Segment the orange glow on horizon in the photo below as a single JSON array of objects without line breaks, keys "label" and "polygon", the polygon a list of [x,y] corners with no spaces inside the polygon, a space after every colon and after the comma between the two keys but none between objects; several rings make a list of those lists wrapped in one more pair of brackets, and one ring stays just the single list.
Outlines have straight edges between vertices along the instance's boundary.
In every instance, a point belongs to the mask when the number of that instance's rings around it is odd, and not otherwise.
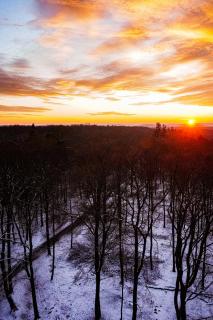
[{"label": "orange glow on horizon", "polygon": [[[47,125],[51,124],[56,125],[78,125],[82,124],[99,125],[130,125],[136,126],[145,125],[154,125],[159,122],[168,126],[177,125],[177,126],[185,124],[189,127],[194,127],[195,123],[187,122],[183,119],[174,117],[157,117],[153,115],[152,117],[148,116],[145,117],[141,116],[126,116],[100,115],[94,116],[87,115],[83,116],[45,116],[39,117],[41,116],[23,117],[18,118],[15,121],[14,118],[9,119],[5,117],[5,118],[0,119],[0,125],[11,125],[15,124],[26,125],[30,125],[33,123],[36,125]],[[201,119],[196,119],[196,123],[210,125],[212,122],[211,118],[209,122],[207,119],[199,118]],[[194,120],[193,118],[189,120]]]}]

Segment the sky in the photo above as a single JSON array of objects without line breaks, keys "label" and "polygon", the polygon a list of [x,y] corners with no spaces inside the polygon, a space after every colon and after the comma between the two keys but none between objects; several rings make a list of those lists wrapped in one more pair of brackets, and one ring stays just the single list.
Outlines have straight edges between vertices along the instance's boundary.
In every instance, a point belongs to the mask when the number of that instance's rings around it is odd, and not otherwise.
[{"label": "sky", "polygon": [[159,123],[184,123],[193,118],[198,123],[213,124],[213,0],[6,0],[0,0],[0,124],[86,124],[124,124],[131,125]]}]

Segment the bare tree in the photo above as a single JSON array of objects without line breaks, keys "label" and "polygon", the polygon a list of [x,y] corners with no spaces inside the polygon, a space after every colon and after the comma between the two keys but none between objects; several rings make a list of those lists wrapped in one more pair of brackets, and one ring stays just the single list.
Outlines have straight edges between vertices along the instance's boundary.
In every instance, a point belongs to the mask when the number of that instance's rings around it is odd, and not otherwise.
[{"label": "bare tree", "polygon": [[[175,230],[176,234],[175,255],[176,268],[177,272],[174,300],[177,318],[179,320],[187,320],[186,302],[196,297],[200,293],[197,289],[202,277],[200,270],[203,258],[205,255],[205,249],[208,237],[209,237],[213,220],[212,210],[202,210],[203,206],[203,201],[198,182],[184,172],[184,178],[181,174],[177,184],[174,207],[175,213]],[[190,288],[196,284],[197,283],[195,292],[190,293]]]}]

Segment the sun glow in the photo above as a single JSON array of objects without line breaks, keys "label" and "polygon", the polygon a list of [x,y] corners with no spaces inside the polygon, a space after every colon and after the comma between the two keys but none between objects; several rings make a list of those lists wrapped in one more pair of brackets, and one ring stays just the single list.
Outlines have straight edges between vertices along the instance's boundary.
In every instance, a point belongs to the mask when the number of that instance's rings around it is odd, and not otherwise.
[{"label": "sun glow", "polygon": [[192,127],[193,126],[196,124],[196,120],[194,119],[189,119],[187,122],[188,125]]}]

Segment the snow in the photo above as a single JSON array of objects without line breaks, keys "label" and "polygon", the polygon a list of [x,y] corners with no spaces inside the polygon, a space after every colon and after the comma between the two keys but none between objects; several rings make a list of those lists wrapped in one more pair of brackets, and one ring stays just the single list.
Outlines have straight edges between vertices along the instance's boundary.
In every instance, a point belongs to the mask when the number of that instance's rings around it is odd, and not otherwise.
[{"label": "snow", "polygon": [[[12,237],[11,241],[12,263],[12,265],[14,265],[18,262],[23,260],[24,254],[24,250],[22,245],[20,242],[19,236],[17,231],[15,227],[14,230],[15,240],[14,242]],[[42,228],[41,225],[38,230],[38,221],[36,225],[36,223],[34,223],[33,229],[33,239],[32,237],[33,244],[33,248],[39,247],[40,245],[46,241],[46,232],[45,223]],[[57,222],[56,220],[55,233],[59,233],[60,231],[64,229],[71,224],[70,217],[67,213],[63,218],[63,222]],[[78,217],[78,212],[79,200],[74,198],[72,198],[72,211],[73,219],[76,220],[74,219]],[[52,237],[52,227],[49,231],[49,236]],[[67,208],[66,209],[68,213],[70,209],[67,204]],[[44,218],[44,214],[43,214],[43,220]],[[28,244],[27,241],[26,244]]]},{"label": "snow", "polygon": [[[51,258],[44,254],[34,262],[38,304],[40,315],[42,320],[63,320],[67,319],[76,320],[89,320],[94,318],[95,277],[93,273],[91,264],[84,262],[82,255],[87,254],[90,249],[90,245],[87,228],[82,226],[75,229],[74,236],[73,249],[70,251],[70,235],[65,235],[56,245],[56,267],[53,281],[50,281]],[[173,291],[171,291],[175,284],[175,275],[172,271],[171,237],[169,233],[169,228],[163,228],[162,221],[155,226],[154,231],[156,242],[154,241],[155,258],[154,261],[155,265],[154,271],[144,270],[143,275],[140,280],[140,284],[138,292],[138,319],[149,320],[176,320],[173,302]],[[29,282],[24,270],[16,276],[14,283],[14,299],[18,307],[18,311],[14,314],[10,314],[8,303],[3,296],[0,302],[0,320],[11,320],[15,319],[28,320],[33,319],[33,314]],[[120,319],[120,293],[119,274],[116,269],[110,268],[110,271],[102,273],[101,290],[101,302],[102,316],[104,320],[116,320]],[[213,314],[213,305],[197,299],[187,303],[187,311],[190,315],[189,319],[197,320],[204,316],[209,316]],[[124,299],[124,320],[130,320],[132,312],[132,283],[130,279],[125,282]],[[153,287],[160,288],[167,288],[167,290],[154,289]]]}]

